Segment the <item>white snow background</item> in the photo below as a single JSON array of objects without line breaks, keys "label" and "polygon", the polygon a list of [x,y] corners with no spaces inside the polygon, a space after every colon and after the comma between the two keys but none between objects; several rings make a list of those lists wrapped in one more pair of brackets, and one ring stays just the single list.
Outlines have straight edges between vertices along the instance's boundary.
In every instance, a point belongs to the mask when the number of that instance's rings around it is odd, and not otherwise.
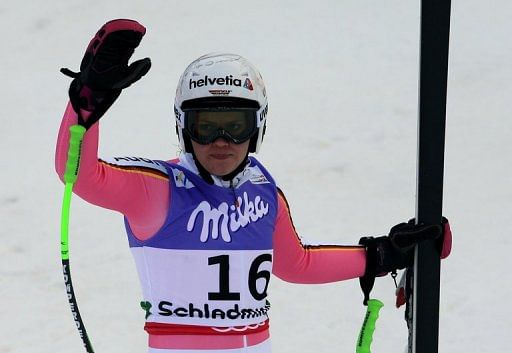
[{"label": "white snow background", "polygon": [[[154,65],[146,77],[125,91],[102,122],[100,156],[141,156],[163,160],[178,152],[171,105],[178,78],[190,60],[213,50],[240,53],[261,69],[270,99],[267,134],[259,158],[267,165],[287,195],[298,232],[308,240],[326,243],[356,244],[361,235],[384,235],[392,225],[415,215],[417,91],[419,52],[419,1],[392,0],[266,1],[49,1],[37,0],[0,2],[0,79],[0,148],[2,160],[0,204],[0,353],[46,353],[83,351],[66,299],[60,264],[59,221],[63,188],[54,170],[54,147],[59,123],[66,104],[70,79],[59,73],[61,66],[77,70],[88,42],[101,25],[112,18],[135,18],[147,27],[147,33],[133,59],[150,56]],[[505,352],[512,347],[510,254],[511,146],[511,86],[512,34],[510,1],[455,0],[452,4],[452,21],[448,97],[444,214],[450,218],[454,234],[453,254],[443,262],[440,316],[440,353]],[[72,272],[80,309],[97,353],[144,352],[146,345],[140,289],[119,214],[92,206],[77,197],[73,198],[70,243]],[[290,285],[274,278],[270,290],[273,351],[281,353],[316,353],[353,352],[365,310],[357,280],[319,286]],[[394,308],[394,285],[390,276],[378,280],[372,295],[385,302],[374,338],[373,353],[403,352],[407,333],[402,311]]]}]

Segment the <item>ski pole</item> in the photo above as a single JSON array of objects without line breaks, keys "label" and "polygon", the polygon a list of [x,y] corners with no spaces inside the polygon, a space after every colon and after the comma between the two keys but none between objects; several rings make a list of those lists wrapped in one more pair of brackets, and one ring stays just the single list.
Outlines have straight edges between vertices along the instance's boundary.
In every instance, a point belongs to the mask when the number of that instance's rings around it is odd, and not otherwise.
[{"label": "ski pole", "polygon": [[69,229],[70,207],[73,187],[78,175],[82,140],[86,130],[82,125],[72,125],[70,128],[70,138],[67,161],[64,176],[65,187],[62,206],[61,221],[61,255],[62,267],[68,300],[75,323],[85,348],[88,353],[94,353],[93,349],[88,336],[79,311],[71,279],[71,275],[69,257]]},{"label": "ski pole", "polygon": [[380,309],[385,305],[382,302],[376,299],[370,299],[367,303],[367,309],[364,321],[360,331],[356,348],[356,353],[372,353],[370,348],[373,338],[373,334],[375,330],[375,325],[378,318]]}]

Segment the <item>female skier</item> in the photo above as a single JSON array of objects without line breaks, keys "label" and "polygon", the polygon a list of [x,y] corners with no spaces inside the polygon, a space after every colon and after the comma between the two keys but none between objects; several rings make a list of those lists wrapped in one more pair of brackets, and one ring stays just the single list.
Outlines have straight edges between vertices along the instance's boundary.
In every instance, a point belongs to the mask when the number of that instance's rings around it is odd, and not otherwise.
[{"label": "female skier", "polygon": [[69,89],[70,100],[62,121],[56,148],[56,170],[62,180],[66,164],[70,126],[78,123],[87,128],[82,146],[80,169],[74,191],[87,202],[123,213],[130,247],[134,257],[142,287],[150,353],[245,352],[270,353],[267,290],[271,273],[286,281],[298,283],[326,283],[361,277],[370,278],[411,265],[413,245],[423,239],[439,238],[445,257],[449,253],[451,234],[448,225],[420,226],[404,223],[394,227],[388,236],[361,239],[359,246],[305,246],[295,232],[285,197],[263,165],[248,153],[259,151],[264,134],[267,115],[267,96],[262,78],[254,66],[240,56],[231,54],[214,54],[202,56],[187,67],[178,84],[175,99],[176,128],[183,152],[177,159],[162,161],[129,157],[102,160],[97,158],[99,126],[98,121],[124,89],[145,75],[151,66],[148,57],[128,65],[128,61],[145,33],[145,28],[134,20],[114,20],[105,24],[90,42],[77,74],[65,68],[64,73],[74,78]]}]

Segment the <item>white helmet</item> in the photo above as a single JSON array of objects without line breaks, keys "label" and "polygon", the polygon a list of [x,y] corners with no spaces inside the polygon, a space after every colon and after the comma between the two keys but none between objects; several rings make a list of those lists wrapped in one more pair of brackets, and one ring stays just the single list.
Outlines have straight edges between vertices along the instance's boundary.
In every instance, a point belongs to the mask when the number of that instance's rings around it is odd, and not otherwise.
[{"label": "white helmet", "polygon": [[265,86],[261,75],[251,63],[239,55],[222,53],[211,53],[200,57],[191,63],[182,75],[178,84],[175,97],[174,108],[176,119],[176,129],[182,149],[186,152],[192,152],[189,135],[186,131],[185,110],[198,107],[203,109],[220,107],[224,109],[235,108],[250,108],[256,111],[256,119],[255,130],[251,136],[251,141],[249,147],[249,152],[258,152],[265,132],[266,117],[268,108]]}]

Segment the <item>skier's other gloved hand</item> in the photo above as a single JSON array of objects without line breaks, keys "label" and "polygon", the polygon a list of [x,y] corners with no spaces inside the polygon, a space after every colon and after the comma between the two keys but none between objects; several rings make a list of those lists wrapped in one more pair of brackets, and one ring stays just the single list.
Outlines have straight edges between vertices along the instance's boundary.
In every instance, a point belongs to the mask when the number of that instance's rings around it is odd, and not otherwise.
[{"label": "skier's other gloved hand", "polygon": [[448,256],[451,250],[452,236],[448,220],[444,216],[440,225],[433,225],[415,224],[415,220],[413,219],[406,223],[401,223],[393,226],[387,236],[375,237],[364,237],[360,239],[359,244],[363,245],[366,249],[367,255],[366,267],[364,276],[360,278],[360,284],[365,296],[364,303],[366,304],[376,276],[383,275],[390,272],[412,266],[414,261],[414,246],[423,241],[428,240],[438,239],[440,253],[440,257],[444,258]]},{"label": "skier's other gloved hand", "polygon": [[[149,58],[136,61],[128,66],[128,62],[145,33],[146,28],[134,20],[124,19],[117,19],[108,22],[102,26],[88,45],[80,66],[80,72],[76,73],[68,69],[60,69],[65,74],[74,78],[69,89],[70,101],[79,118],[79,123],[88,129],[93,124],[98,121],[119,96],[122,90],[138,80],[148,72],[151,66],[151,62]],[[81,109],[89,113],[84,117],[81,113]]]},{"label": "skier's other gloved hand", "polygon": [[[415,225],[415,219],[410,220],[406,223],[401,223],[391,228],[389,235],[391,241],[394,246],[402,251],[408,251],[413,249],[416,244],[428,239],[438,239],[438,245],[441,259],[446,258],[451,253],[452,237],[450,226],[447,218],[443,217],[440,226],[436,225]],[[440,233],[436,230],[439,229]]]},{"label": "skier's other gloved hand", "polygon": [[378,276],[394,270],[406,268],[413,265],[415,245],[426,240],[438,239],[440,253],[440,257],[444,258],[448,256],[451,250],[451,246],[452,236],[448,220],[443,217],[442,223],[433,225],[415,224],[415,220],[413,219],[406,223],[401,223],[392,227],[388,236],[375,237],[365,237],[361,238],[359,243],[365,247],[367,251],[367,263],[365,272],[365,276]]}]

